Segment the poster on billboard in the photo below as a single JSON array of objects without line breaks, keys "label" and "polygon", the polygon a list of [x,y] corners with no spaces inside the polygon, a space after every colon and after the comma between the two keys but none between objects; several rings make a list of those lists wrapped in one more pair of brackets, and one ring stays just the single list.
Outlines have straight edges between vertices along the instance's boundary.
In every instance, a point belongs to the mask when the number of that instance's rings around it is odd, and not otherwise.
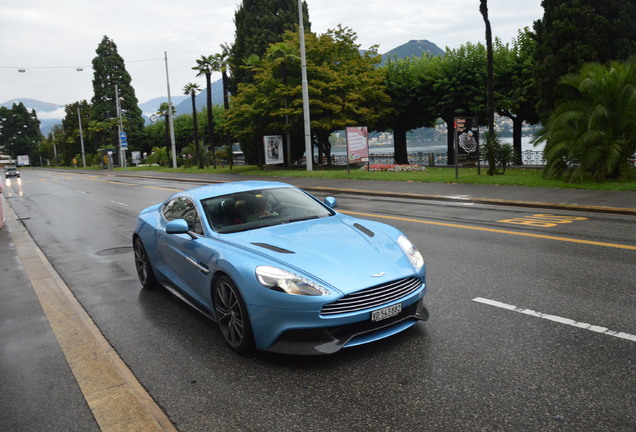
[{"label": "poster on billboard", "polygon": [[348,164],[365,163],[369,162],[368,132],[366,125],[361,127],[346,127],[347,156],[348,160]]},{"label": "poster on billboard", "polygon": [[18,155],[17,158],[17,165],[20,166],[26,166],[30,165],[29,155]]},{"label": "poster on billboard", "polygon": [[283,146],[283,142],[282,135],[271,135],[269,136],[264,136],[263,138],[265,154],[265,165],[284,164]]},{"label": "poster on billboard", "polygon": [[479,155],[479,128],[478,117],[455,117],[456,144],[455,147],[459,162],[466,162],[468,161],[477,162]]}]

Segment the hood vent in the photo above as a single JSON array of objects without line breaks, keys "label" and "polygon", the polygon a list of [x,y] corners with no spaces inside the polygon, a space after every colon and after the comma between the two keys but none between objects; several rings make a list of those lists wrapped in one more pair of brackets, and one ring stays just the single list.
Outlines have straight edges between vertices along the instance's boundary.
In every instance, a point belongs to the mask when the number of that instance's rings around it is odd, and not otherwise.
[{"label": "hood vent", "polygon": [[295,252],[269,244],[265,243],[260,243],[254,242],[253,245],[257,246],[276,252],[286,254],[295,254]]},{"label": "hood vent", "polygon": [[370,237],[374,237],[375,233],[367,228],[358,223],[354,223],[353,226],[362,232]]}]

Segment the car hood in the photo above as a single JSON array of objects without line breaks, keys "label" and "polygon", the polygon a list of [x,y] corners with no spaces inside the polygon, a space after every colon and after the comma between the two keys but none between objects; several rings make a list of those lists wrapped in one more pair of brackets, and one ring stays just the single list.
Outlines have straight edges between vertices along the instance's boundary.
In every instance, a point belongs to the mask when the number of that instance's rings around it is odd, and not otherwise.
[{"label": "car hood", "polygon": [[335,216],[268,227],[243,232],[224,235],[224,239],[239,246],[268,257],[286,267],[332,287],[345,294],[367,287],[413,275],[415,271],[396,241],[400,231],[382,224],[351,218],[337,214]]}]

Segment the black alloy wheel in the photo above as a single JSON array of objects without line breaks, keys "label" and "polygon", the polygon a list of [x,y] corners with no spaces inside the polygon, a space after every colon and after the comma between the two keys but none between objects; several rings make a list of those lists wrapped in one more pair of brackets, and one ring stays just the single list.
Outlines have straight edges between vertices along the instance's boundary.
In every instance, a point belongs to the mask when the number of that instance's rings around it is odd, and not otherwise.
[{"label": "black alloy wheel", "polygon": [[156,282],[147,253],[140,238],[136,237],[133,241],[135,265],[139,279],[144,289],[150,289],[156,287]]},{"label": "black alloy wheel", "polygon": [[249,350],[253,347],[253,336],[249,319],[244,303],[236,286],[232,280],[226,276],[221,276],[216,282],[213,289],[214,305],[218,324],[221,332],[228,346],[236,352],[243,353]]}]

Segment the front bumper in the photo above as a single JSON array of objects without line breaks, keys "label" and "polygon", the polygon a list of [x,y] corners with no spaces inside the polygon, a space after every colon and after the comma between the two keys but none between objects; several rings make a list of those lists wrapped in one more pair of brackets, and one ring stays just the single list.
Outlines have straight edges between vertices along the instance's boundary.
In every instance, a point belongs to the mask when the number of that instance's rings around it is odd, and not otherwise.
[{"label": "front bumper", "polygon": [[422,298],[403,308],[401,313],[393,317],[377,322],[368,320],[328,327],[308,329],[295,329],[284,332],[266,351],[288,354],[303,355],[321,355],[334,353],[343,348],[369,343],[395,334],[405,330],[418,322],[427,320],[429,315]]}]

